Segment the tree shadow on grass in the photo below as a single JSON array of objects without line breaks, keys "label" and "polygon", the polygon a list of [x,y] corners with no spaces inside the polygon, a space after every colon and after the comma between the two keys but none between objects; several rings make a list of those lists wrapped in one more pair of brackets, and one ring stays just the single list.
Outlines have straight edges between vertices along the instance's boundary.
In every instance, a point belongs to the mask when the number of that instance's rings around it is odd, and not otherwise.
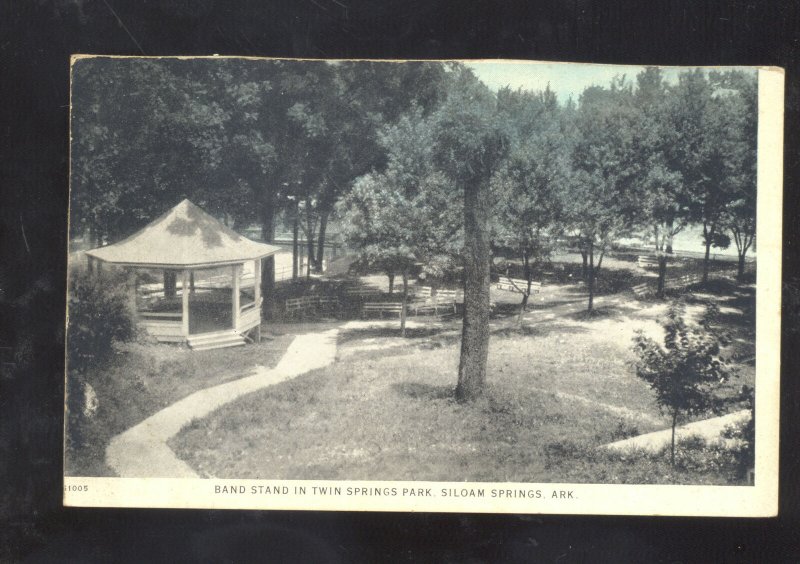
[{"label": "tree shadow on grass", "polygon": [[[396,327],[372,327],[341,330],[338,339],[339,344],[343,344],[359,340],[382,338],[401,338],[399,322]],[[406,340],[411,341],[419,339],[435,337],[449,328],[437,326],[435,327],[422,327],[406,328]]]},{"label": "tree shadow on grass", "polygon": [[614,319],[622,316],[626,316],[639,311],[639,309],[634,307],[628,307],[617,305],[606,305],[597,307],[590,311],[585,309],[574,313],[566,314],[564,317],[571,320],[585,322],[606,319]]},{"label": "tree shadow on grass", "polygon": [[455,390],[452,386],[442,385],[434,385],[418,382],[401,382],[392,385],[392,389],[400,395],[414,399],[434,400],[449,399],[455,401]]},{"label": "tree shadow on grass", "polygon": [[529,336],[542,337],[554,334],[560,335],[563,334],[579,334],[588,332],[587,328],[575,325],[568,325],[557,323],[541,323],[532,325],[524,324],[505,327],[492,331],[492,336],[504,337],[521,336]]},{"label": "tree shadow on grass", "polygon": [[[535,312],[543,312],[563,306],[578,304],[586,300],[584,297],[572,299],[564,299],[550,300],[543,302],[536,300],[534,295],[526,306],[526,313]],[[513,303],[506,302],[502,303],[497,303],[491,318],[503,318],[512,317],[518,315],[521,306],[520,302]]]}]

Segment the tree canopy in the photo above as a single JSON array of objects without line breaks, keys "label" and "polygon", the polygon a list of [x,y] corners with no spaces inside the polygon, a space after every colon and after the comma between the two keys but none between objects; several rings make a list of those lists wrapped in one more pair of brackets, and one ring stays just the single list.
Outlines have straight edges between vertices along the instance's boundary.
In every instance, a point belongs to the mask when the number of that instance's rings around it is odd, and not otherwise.
[{"label": "tree canopy", "polygon": [[[465,304],[458,392],[462,400],[479,396],[484,388],[488,338],[490,262],[493,253],[521,262],[527,283],[519,316],[524,312],[534,272],[556,248],[573,245],[583,254],[589,311],[593,306],[595,280],[605,254],[622,236],[638,235],[651,242],[659,259],[659,284],[662,288],[673,237],[690,224],[702,226],[708,264],[709,247],[736,243],[742,275],[746,254],[755,243],[757,87],[754,75],[739,71],[686,70],[669,76],[658,68],[644,68],[633,80],[623,77],[584,89],[576,102],[561,103],[549,86],[541,91],[489,89],[462,63],[199,59],[128,59],[94,58],[77,61],[73,68],[71,236],[89,232],[95,245],[124,238],[185,197],[237,228],[259,223],[263,240],[272,242],[281,212],[292,223],[295,252],[302,233],[311,267],[320,270],[329,221],[335,221],[362,263],[402,277],[406,299],[409,272],[418,267],[435,277],[457,274],[464,283]],[[268,263],[262,271],[266,297],[275,274]]]}]

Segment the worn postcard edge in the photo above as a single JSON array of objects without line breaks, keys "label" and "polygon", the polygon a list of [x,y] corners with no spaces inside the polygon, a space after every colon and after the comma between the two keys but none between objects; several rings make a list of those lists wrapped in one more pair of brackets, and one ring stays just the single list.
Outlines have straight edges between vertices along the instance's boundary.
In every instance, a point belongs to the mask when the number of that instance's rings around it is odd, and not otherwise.
[{"label": "worn postcard edge", "polygon": [[[756,304],[756,425],[755,482],[753,486],[635,485],[605,484],[322,480],[266,480],[64,477],[63,505],[73,507],[246,509],[427,512],[580,514],[611,515],[739,517],[770,517],[778,515],[778,470],[779,460],[782,216],[784,97],[784,70],[777,67],[758,67],[757,241],[758,246]],[[534,64],[590,64],[515,60],[495,61]],[[72,55],[71,64],[83,58],[119,56],[98,55]],[[168,57],[173,58],[235,58],[269,60],[257,57],[211,57]]]}]

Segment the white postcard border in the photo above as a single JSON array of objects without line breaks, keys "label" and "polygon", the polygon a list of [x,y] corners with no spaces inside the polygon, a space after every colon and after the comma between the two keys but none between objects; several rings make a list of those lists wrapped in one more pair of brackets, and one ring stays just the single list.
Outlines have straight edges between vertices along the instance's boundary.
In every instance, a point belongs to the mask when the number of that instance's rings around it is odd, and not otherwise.
[{"label": "white postcard border", "polygon": [[369,481],[192,479],[64,477],[64,505],[74,507],[164,508],[303,510],[572,514],[770,517],[778,513],[778,486],[780,379],[783,139],[784,73],[780,68],[762,67],[759,72],[757,243],[756,382],[756,427],[755,486],[724,486],[527,483]]}]

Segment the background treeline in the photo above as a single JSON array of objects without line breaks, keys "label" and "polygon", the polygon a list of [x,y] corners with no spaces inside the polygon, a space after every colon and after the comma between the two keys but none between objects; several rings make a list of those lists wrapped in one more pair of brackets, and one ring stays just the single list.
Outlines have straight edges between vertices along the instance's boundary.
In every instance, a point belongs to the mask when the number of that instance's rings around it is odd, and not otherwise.
[{"label": "background treeline", "polygon": [[[593,86],[563,104],[552,91],[490,90],[466,67],[457,63],[320,62],[95,58],[78,61],[73,68],[71,236],[89,234],[92,246],[121,239],[186,197],[239,229],[258,223],[263,240],[272,241],[281,216],[306,242],[312,267],[320,269],[328,224],[334,218],[363,261],[399,276],[420,263],[434,276],[457,270],[475,255],[475,233],[463,233],[471,218],[491,254],[519,260],[528,278],[557,245],[568,244],[583,254],[591,305],[594,277],[609,246],[622,236],[645,236],[659,259],[662,285],[673,237],[688,225],[701,225],[705,247],[736,245],[741,273],[755,236],[757,85],[754,71],[689,69],[668,81],[658,68],[647,68],[635,77],[619,77],[606,86]],[[265,284],[271,284],[270,264],[265,266]]]}]

